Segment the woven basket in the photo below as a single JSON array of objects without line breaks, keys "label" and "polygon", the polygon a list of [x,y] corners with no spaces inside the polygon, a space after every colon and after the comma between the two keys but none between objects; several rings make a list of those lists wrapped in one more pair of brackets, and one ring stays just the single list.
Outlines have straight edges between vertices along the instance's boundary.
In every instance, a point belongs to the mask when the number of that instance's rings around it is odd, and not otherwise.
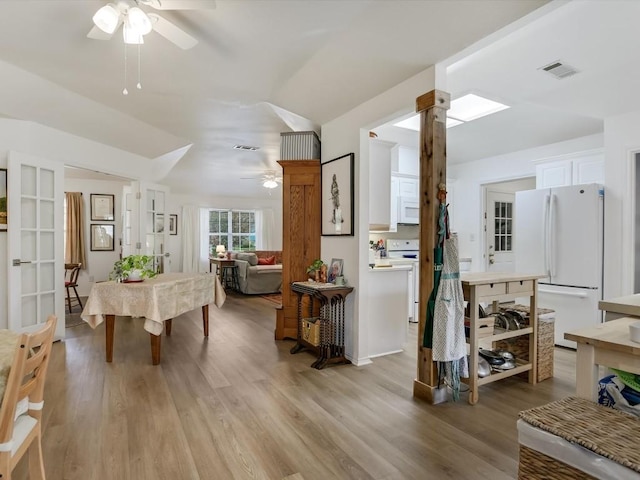
[{"label": "woven basket", "polygon": [[[542,319],[538,318],[537,327],[537,382],[553,377],[554,372],[554,332],[555,318]],[[513,353],[517,359],[526,362],[529,360],[529,336],[523,336],[494,342],[493,349],[507,350]],[[526,309],[525,326],[528,326],[528,308],[520,305],[511,305],[503,309],[522,311]],[[552,312],[554,311],[539,309],[539,314]]]},{"label": "woven basket", "polygon": [[[637,445],[640,434],[640,420],[636,417],[597,404],[588,400],[576,397],[570,397],[519,413],[519,418],[539,429],[550,433],[567,441],[581,446],[601,456],[618,463],[636,472],[640,472],[640,450]],[[566,465],[562,462],[520,445],[519,479],[547,479],[558,480],[562,479],[591,478],[584,473]]]}]

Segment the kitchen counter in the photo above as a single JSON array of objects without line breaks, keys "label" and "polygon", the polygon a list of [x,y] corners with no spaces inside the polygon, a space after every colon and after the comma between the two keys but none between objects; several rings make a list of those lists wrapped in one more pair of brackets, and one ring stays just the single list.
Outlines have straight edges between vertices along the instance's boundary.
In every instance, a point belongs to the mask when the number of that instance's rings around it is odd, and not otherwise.
[{"label": "kitchen counter", "polygon": [[398,265],[380,266],[376,266],[373,268],[369,268],[373,272],[387,272],[392,271],[390,272],[402,270],[407,271],[413,270],[412,269],[412,265],[410,264],[406,264],[408,265]]},{"label": "kitchen counter", "polygon": [[612,299],[600,301],[598,305],[599,309],[605,312],[605,321],[608,321],[628,316],[640,317],[640,294],[635,294],[633,295],[618,297]]}]

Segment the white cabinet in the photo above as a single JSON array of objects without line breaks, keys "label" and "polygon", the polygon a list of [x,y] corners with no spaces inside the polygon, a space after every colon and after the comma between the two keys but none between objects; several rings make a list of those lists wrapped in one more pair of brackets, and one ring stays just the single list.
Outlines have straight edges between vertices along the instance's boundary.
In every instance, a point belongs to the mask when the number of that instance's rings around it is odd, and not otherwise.
[{"label": "white cabinet", "polygon": [[369,162],[369,231],[388,231],[390,227],[391,213],[391,150],[394,144],[389,142],[385,142],[380,140],[370,139]]},{"label": "white cabinet", "polygon": [[412,176],[394,175],[398,180],[398,191],[400,197],[419,198],[419,178]]},{"label": "white cabinet", "polygon": [[604,155],[602,149],[586,152],[580,152],[566,156],[556,160],[542,162],[536,165],[536,189],[573,185],[593,183],[604,184]]},{"label": "white cabinet", "polygon": [[594,183],[604,184],[604,160],[602,154],[598,155],[593,155],[578,159],[573,161],[573,169],[572,173],[573,177],[573,184],[576,185]]},{"label": "white cabinet", "polygon": [[390,209],[390,217],[389,232],[396,232],[397,228],[399,208],[399,204],[398,200],[399,194],[399,182],[397,176],[391,175],[391,186]]},{"label": "white cabinet", "polygon": [[417,148],[401,145],[397,145],[392,148],[391,154],[392,156],[391,167],[393,172],[397,172],[403,174],[415,176],[419,176],[420,172],[419,159],[419,151]]},{"label": "white cabinet", "polygon": [[536,166],[536,187],[537,189],[571,185],[572,183],[572,160],[563,160],[540,164]]}]

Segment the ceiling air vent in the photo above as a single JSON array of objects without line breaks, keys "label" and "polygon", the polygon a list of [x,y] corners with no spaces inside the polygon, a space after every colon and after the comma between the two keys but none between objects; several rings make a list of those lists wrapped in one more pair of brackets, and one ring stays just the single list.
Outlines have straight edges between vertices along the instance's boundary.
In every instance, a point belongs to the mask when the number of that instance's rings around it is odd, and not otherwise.
[{"label": "ceiling air vent", "polygon": [[567,64],[560,61],[556,61],[552,63],[540,68],[540,70],[544,71],[552,75],[558,79],[563,79],[572,76],[579,72],[575,68]]},{"label": "ceiling air vent", "polygon": [[254,146],[238,145],[234,145],[233,148],[235,149],[249,151],[255,151],[259,150],[259,147]]}]

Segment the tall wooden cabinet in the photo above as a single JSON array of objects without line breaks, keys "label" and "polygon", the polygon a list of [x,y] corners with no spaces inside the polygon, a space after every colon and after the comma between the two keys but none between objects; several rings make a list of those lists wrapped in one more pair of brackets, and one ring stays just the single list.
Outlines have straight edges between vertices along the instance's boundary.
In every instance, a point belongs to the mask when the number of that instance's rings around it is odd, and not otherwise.
[{"label": "tall wooden cabinet", "polygon": [[320,258],[321,228],[321,178],[320,160],[280,160],[278,163],[283,167],[283,233],[282,304],[277,311],[276,318],[275,339],[280,340],[286,338],[297,339],[298,317],[297,293],[291,291],[291,282],[306,281],[308,276],[305,270],[314,260]]}]

